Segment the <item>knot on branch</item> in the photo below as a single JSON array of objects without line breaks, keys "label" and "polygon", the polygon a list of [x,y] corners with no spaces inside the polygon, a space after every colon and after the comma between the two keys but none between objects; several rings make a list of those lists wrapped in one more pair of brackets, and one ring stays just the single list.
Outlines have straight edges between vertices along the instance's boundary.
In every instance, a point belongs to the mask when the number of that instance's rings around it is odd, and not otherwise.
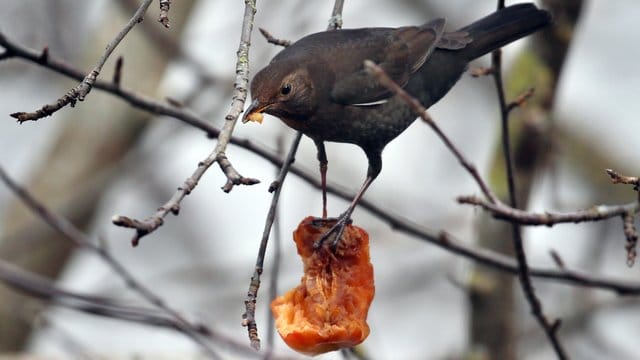
[{"label": "knot on branch", "polygon": [[219,153],[216,157],[216,161],[227,178],[227,182],[225,184],[222,188],[224,192],[228,193],[232,190],[235,185],[252,185],[260,183],[259,179],[245,177],[240,174],[233,166],[224,153]]},{"label": "knot on branch", "polygon": [[112,218],[112,223],[117,226],[135,229],[136,233],[131,240],[132,246],[136,247],[139,243],[140,239],[146,235],[152,232],[163,224],[163,218],[158,216],[153,216],[147,219],[141,221],[124,216],[117,215]]},{"label": "knot on branch", "polygon": [[640,177],[628,176],[619,174],[619,173],[612,169],[605,169],[606,172],[613,184],[624,184],[633,185],[635,191],[640,191]]}]

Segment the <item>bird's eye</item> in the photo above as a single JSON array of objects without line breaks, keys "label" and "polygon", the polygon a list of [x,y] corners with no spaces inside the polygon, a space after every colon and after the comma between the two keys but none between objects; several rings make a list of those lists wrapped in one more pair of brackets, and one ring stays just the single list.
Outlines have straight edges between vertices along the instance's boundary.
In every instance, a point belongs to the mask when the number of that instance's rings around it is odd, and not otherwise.
[{"label": "bird's eye", "polygon": [[281,87],[280,93],[283,95],[287,95],[291,92],[292,88],[291,84],[287,83]]}]

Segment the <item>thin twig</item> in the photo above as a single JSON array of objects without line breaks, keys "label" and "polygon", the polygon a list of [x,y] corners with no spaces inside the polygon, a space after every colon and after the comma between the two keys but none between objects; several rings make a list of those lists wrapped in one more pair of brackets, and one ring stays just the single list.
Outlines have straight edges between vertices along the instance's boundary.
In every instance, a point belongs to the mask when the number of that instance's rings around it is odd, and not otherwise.
[{"label": "thin twig", "polygon": [[[221,132],[205,120],[192,112],[175,104],[156,101],[136,92],[116,87],[113,83],[97,80],[95,87],[122,99],[135,107],[155,114],[164,115],[177,119],[204,131],[208,136],[214,138]],[[83,78],[82,72],[60,59],[50,56],[46,58],[45,62],[41,62],[41,53],[10,41],[0,32],[0,45],[6,48],[12,57],[18,57],[35,63],[72,78],[79,80]],[[279,168],[283,165],[282,159],[275,153],[246,139],[231,137],[230,143],[241,147],[265,159]],[[156,224],[148,225],[149,219],[142,221],[117,216],[122,222],[132,224],[128,227],[139,229],[144,232],[149,232],[153,228],[157,228]],[[316,178],[297,166],[292,166],[291,171],[314,186],[320,189],[320,184],[316,182]],[[343,199],[351,199],[353,195],[337,189]],[[175,202],[170,200],[167,204],[163,205],[159,209],[172,209]],[[333,194],[335,187],[330,184],[326,189]],[[155,218],[159,215],[163,218],[162,214],[155,213],[151,218]],[[179,204],[182,198],[176,202]],[[174,195],[173,200],[177,200]],[[363,204],[368,203],[364,200]]]},{"label": "thin twig", "polygon": [[380,83],[399,96],[424,122],[428,124],[462,165],[470,174],[474,179],[480,188],[484,195],[488,198],[491,203],[497,203],[498,199],[481,177],[475,166],[471,162],[467,160],[461,152],[446,135],[442,131],[429,115],[427,114],[426,109],[418,100],[414,98],[392,80],[384,71],[380,66],[369,60],[365,60],[365,68],[371,72],[376,77]]},{"label": "thin twig", "polygon": [[183,199],[193,191],[206,171],[214,162],[218,162],[223,172],[228,173],[228,180],[223,188],[227,193],[234,184],[231,179],[231,176],[235,176],[236,184],[243,184],[250,185],[259,183],[259,180],[240,176],[230,164],[228,160],[224,154],[220,154],[217,159],[211,155],[199,163],[198,166],[192,175],[186,179],[173,195],[166,203],[159,207],[155,214],[144,220],[138,220],[125,216],[117,215],[112,218],[112,223],[118,226],[135,229],[135,233],[131,240],[132,246],[137,246],[141,238],[147,235],[163,225],[165,216],[170,213],[174,215],[178,215],[180,210],[180,205]]},{"label": "thin twig", "polygon": [[70,90],[53,104],[48,104],[33,112],[18,112],[10,115],[18,120],[19,124],[30,120],[35,121],[39,119],[50,115],[68,105],[75,106],[76,101],[83,101],[91,90],[105,63],[114,50],[134,26],[142,21],[143,17],[153,0],[144,0],[132,17],[116,36],[106,47],[105,51],[98,60],[96,64],[90,72],[84,78],[80,84]]},{"label": "thin twig", "polygon": [[[541,220],[542,216],[527,213],[523,211],[511,208],[500,202],[483,180],[475,168],[473,164],[468,161],[446,135],[439,128],[431,118],[427,115],[426,110],[417,99],[415,99],[391,80],[381,67],[370,61],[365,61],[365,67],[377,78],[380,83],[399,96],[435,131],[448,148],[456,157],[466,170],[473,176],[485,195],[490,200],[486,201],[480,199],[468,197],[462,199],[477,199],[480,204],[485,205],[490,208],[495,208],[501,211],[498,213],[515,214],[530,221]],[[402,221],[398,222],[390,215],[380,210],[377,213],[373,211],[377,215],[388,220],[396,230],[403,230],[414,235],[419,235],[423,239],[437,244],[459,254],[467,255],[477,261],[481,261],[476,256],[475,251],[468,249],[461,249],[458,244],[454,249],[449,247],[448,240],[444,242],[441,234],[428,233],[424,231],[415,231],[416,226]],[[620,214],[621,209],[615,209],[616,212],[610,209],[605,209],[609,217],[616,216]],[[363,202],[362,207],[372,211],[371,205]],[[492,262],[493,266],[500,267],[496,262]],[[450,239],[451,235],[446,235],[446,239]],[[625,212],[628,208],[622,208]]]},{"label": "thin twig", "polygon": [[622,175],[612,169],[606,169],[606,172],[610,178],[613,184],[624,184],[633,185],[636,191],[640,191],[638,188],[640,187],[640,177]]},{"label": "thin twig", "polygon": [[286,47],[290,46],[292,41],[275,38],[271,33],[266,30],[262,28],[259,28],[260,33],[264,36],[268,43],[270,43],[279,46]]},{"label": "thin twig", "polygon": [[636,202],[623,205],[598,205],[587,209],[564,213],[547,212],[541,213],[530,212],[511,207],[502,202],[492,203],[476,196],[458,196],[457,201],[462,204],[467,204],[479,206],[489,212],[496,218],[510,221],[514,221],[521,225],[538,225],[551,226],[562,223],[575,223],[599,221],[614,217],[623,216],[630,212],[636,212],[640,211],[640,205]]},{"label": "thin twig", "polygon": [[294,161],[297,150],[302,136],[302,132],[298,132],[295,137],[291,145],[285,161],[275,181],[277,184],[273,193],[271,204],[266,219],[255,267],[250,283],[245,305],[246,311],[242,316],[243,320],[243,326],[247,326],[251,346],[257,350],[260,348],[260,340],[258,336],[257,325],[255,319],[255,313],[257,297],[260,284],[260,278],[263,271],[264,260],[271,231],[277,211],[277,206],[284,181],[289,171],[289,168]]},{"label": "thin twig", "polygon": [[608,174],[611,179],[612,183],[617,184],[628,184],[636,186],[640,186],[640,177],[635,177],[623,175],[620,175],[619,173],[612,169],[606,169],[606,173]]},{"label": "thin twig", "polygon": [[2,167],[0,167],[0,178],[23,202],[23,203],[39,217],[65,237],[74,242],[77,246],[90,251],[98,256],[133,290],[140,294],[143,298],[175,319],[180,326],[182,331],[200,345],[204,351],[214,358],[218,358],[218,356],[214,351],[197,333],[189,322],[177,311],[168,306],[165,301],[140,282],[116,259],[104,248],[100,247],[89,240],[86,235],[66,219],[52,212],[8,176]]},{"label": "thin twig", "polygon": [[[204,131],[209,137],[214,138],[218,136],[219,130],[203,119],[186,109],[182,109],[165,103],[154,100],[149,97],[121,87],[110,81],[105,81],[97,79],[93,87],[107,92],[127,102],[132,106],[149,112],[154,114],[170,116]],[[58,58],[51,55],[43,57],[44,51],[42,53],[16,43],[10,40],[0,31],[0,46],[3,46],[10,57],[15,57],[27,60],[61,74],[79,81],[83,80],[84,76],[83,72],[77,68]]]},{"label": "thin twig", "polygon": [[507,104],[507,112],[509,113],[515,109],[516,108],[521,107],[525,105],[527,100],[534,94],[534,88],[529,88],[520,95],[514,100]]},{"label": "thin twig", "polygon": [[[474,178],[480,187],[485,196],[488,198],[490,203],[498,203],[498,199],[482,179],[474,165],[467,160],[450,140],[439,128],[431,118],[427,115],[426,110],[417,99],[413,98],[388,77],[382,68],[371,61],[367,60],[364,65],[377,78],[380,83],[388,88],[402,98],[422,120],[428,124],[437,134],[462,165]],[[518,260],[521,278],[523,269],[526,275],[529,280],[528,267],[522,251]],[[514,229],[514,239],[520,239],[520,249],[523,251],[521,240],[519,236],[519,229]],[[528,283],[527,290],[528,295],[532,295],[536,301],[530,281],[524,283]],[[540,309],[539,302],[536,302],[537,309]],[[507,114],[505,103],[505,114]],[[533,298],[528,297],[529,301]]]},{"label": "thin twig", "polygon": [[634,264],[636,259],[637,251],[638,234],[635,225],[635,215],[638,211],[637,207],[636,209],[629,211],[622,216],[623,222],[623,228],[626,239],[626,243],[625,248],[627,252],[627,263],[628,267],[632,267]]},{"label": "thin twig", "polygon": [[[518,274],[518,269],[514,260],[500,253],[487,249],[474,247],[467,245],[468,241],[456,239],[451,235],[441,231],[427,228],[392,213],[384,206],[378,206],[364,198],[358,206],[389,225],[393,229],[438,246],[444,250],[482,264],[499,271],[507,272],[514,275]],[[600,277],[573,270],[561,271],[549,270],[538,268],[531,268],[531,276],[582,286],[610,290],[620,294],[631,295],[640,295],[640,284],[628,283],[617,280]],[[346,200],[352,199],[354,194],[348,190],[330,183],[326,189],[337,197]],[[310,172],[301,172],[296,174],[316,188],[320,188],[320,181]],[[291,166],[291,172],[295,174],[295,167]]]},{"label": "thin twig", "polygon": [[202,161],[198,165],[195,171],[185,181],[165,204],[161,206],[154,215],[144,220],[133,219],[125,216],[116,216],[111,220],[115,225],[136,229],[131,241],[133,246],[138,245],[141,238],[156,230],[163,224],[165,216],[170,212],[178,214],[181,201],[194,190],[199,181],[212,164],[217,162],[227,179],[226,184],[221,188],[226,192],[230,192],[235,185],[251,185],[259,183],[257,179],[243,177],[233,166],[225,153],[226,148],[232,139],[232,133],[238,117],[242,111],[247,94],[248,76],[248,54],[255,10],[255,0],[246,0],[239,48],[237,52],[236,73],[237,74],[232,97],[232,104],[228,113],[225,117],[225,122],[222,129],[217,133],[217,143],[213,151]]},{"label": "thin twig", "polygon": [[[237,51],[236,74],[236,79],[234,83],[234,90],[232,96],[232,103],[226,116],[224,124],[217,137],[217,143],[215,149],[205,161],[205,163],[216,161],[227,176],[228,182],[223,188],[228,193],[234,185],[244,184],[248,185],[257,183],[258,181],[254,179],[245,179],[235,170],[225,154],[225,150],[231,139],[234,127],[240,114],[243,110],[244,104],[247,96],[249,79],[248,80],[249,70],[249,51],[251,36],[256,10],[256,0],[245,0],[245,8],[242,25],[239,47]],[[208,166],[203,171],[203,173],[207,170]]]},{"label": "thin twig", "polygon": [[[283,234],[280,219],[279,207],[276,206],[276,213],[274,214],[273,233],[274,242],[271,260],[272,264],[270,270],[269,297],[270,302],[274,300],[278,294],[278,281],[280,274],[282,251]],[[267,307],[267,343],[269,348],[273,349],[275,340],[275,318],[272,316],[270,307]],[[278,147],[278,153],[284,153],[284,136],[279,136],[277,141]],[[270,187],[269,192],[275,192],[282,184],[276,179]],[[297,134],[295,139],[298,143],[296,147],[300,145],[298,138],[301,138],[301,134]],[[265,356],[265,360],[269,358],[271,354],[267,353]],[[287,158],[284,163],[290,163]],[[290,150],[293,150],[293,143]],[[279,172],[274,175],[278,176]],[[291,159],[291,164],[294,159]]]},{"label": "thin twig", "polygon": [[122,56],[119,56],[116,60],[114,67],[114,72],[112,82],[115,86],[119,88],[121,83],[122,75],[122,71],[124,60]]},{"label": "thin twig", "polygon": [[553,249],[552,248],[549,252],[552,259],[558,268],[565,270],[566,268],[565,263],[560,255]]},{"label": "thin twig", "polygon": [[[513,243],[519,270],[519,280],[525,297],[530,307],[532,314],[543,329],[556,354],[559,359],[568,359],[565,351],[557,335],[560,322],[556,320],[550,322],[545,315],[540,301],[536,294],[532,284],[529,266],[524,248],[520,226],[517,221],[511,221]],[[517,208],[515,177],[512,160],[510,136],[508,119],[510,110],[505,97],[502,76],[502,65],[501,48],[492,52],[492,73],[496,87],[501,115],[502,143],[502,147],[506,171],[506,175],[508,188],[509,202],[512,208]],[[505,7],[504,0],[498,0],[497,10],[500,10]]]},{"label": "thin twig", "polygon": [[[137,108],[155,114],[171,117],[204,131],[208,137],[214,138],[218,137],[220,130],[213,126],[209,122],[195,114],[190,110],[172,102],[166,103],[160,102],[138,93],[115,86],[112,82],[97,80],[94,87],[107,92]],[[30,61],[77,80],[82,80],[83,76],[81,71],[60,59],[50,56],[44,62],[40,62],[40,52],[22,46],[9,40],[0,31],[0,46],[5,47],[12,57],[18,57]],[[230,143],[241,147],[266,159],[279,168],[282,164],[282,159],[275,153],[255,144],[249,140],[231,136]]]},{"label": "thin twig", "polygon": [[[623,229],[626,239],[625,249],[627,253],[627,264],[630,268],[634,265],[637,253],[638,234],[635,225],[635,216],[640,212],[637,206],[622,215],[623,225]],[[610,178],[613,184],[622,184],[633,185],[634,189],[637,193],[637,200],[636,205],[640,206],[640,177],[622,175],[612,169],[606,169],[606,172]]]},{"label": "thin twig", "polygon": [[[178,59],[188,64],[188,69],[196,73],[198,82],[209,84],[214,84],[222,80],[212,72],[212,65],[199,59],[193,54],[185,50],[183,43],[179,39],[179,37],[173,36],[171,32],[166,31],[166,28],[156,26],[154,22],[141,23],[140,30],[147,38],[147,42],[154,46],[156,51],[160,54],[159,56],[167,59]],[[127,11],[137,8],[139,0],[114,0]]]},{"label": "thin twig", "polygon": [[[391,213],[388,209],[376,205],[366,199],[362,199],[359,205],[361,209],[366,210],[374,216],[386,222],[395,229],[409,234],[419,239],[430,242],[448,251],[465,257],[501,271],[516,271],[508,267],[509,261],[508,257],[503,259],[501,254],[485,249],[476,249],[466,246],[464,241],[445,244],[439,241],[437,231],[421,228],[415,224]],[[116,88],[112,83],[98,79],[93,87],[105,91],[137,108],[154,114],[163,115],[177,119],[204,131],[208,136],[213,138],[217,137],[219,130],[189,110],[176,107],[155,100],[133,91]],[[80,70],[57,58],[45,51],[37,51],[8,40],[0,31],[0,46],[4,46],[8,58],[17,57],[34,63],[81,82],[84,76]],[[622,283],[616,280],[583,274],[576,278],[559,272],[532,269],[532,276],[542,275],[545,279],[566,282],[577,285],[610,290],[623,294],[637,294],[634,284]],[[275,153],[246,139],[232,137],[230,143],[241,147],[263,158],[278,167],[282,166],[283,160]],[[292,173],[313,187],[320,189],[321,185],[314,173],[295,164],[289,169]],[[332,183],[327,183],[327,192],[347,201],[352,199],[354,195],[351,191]],[[48,55],[42,57],[43,52]]]},{"label": "thin twig", "polygon": [[[33,297],[51,302],[56,305],[65,307],[90,314],[152,326],[167,328],[182,332],[182,323],[174,318],[154,309],[123,304],[112,299],[87,295],[63,289],[50,280],[24,270],[0,258],[0,280],[6,284]],[[249,347],[233,339],[214,332],[207,325],[193,321],[191,325],[198,334],[244,355],[255,355],[254,351]]]},{"label": "thin twig", "polygon": [[[272,226],[275,220],[277,206],[283,183],[295,158],[302,135],[302,132],[297,132],[288,153],[286,159],[283,163],[277,178],[271,185],[269,191],[273,193],[272,201],[266,219],[262,237],[254,271],[250,281],[247,297],[245,300],[245,312],[242,316],[243,320],[243,326],[247,327],[249,339],[252,347],[259,351],[260,347],[260,340],[258,335],[257,326],[255,319],[255,314],[258,291],[261,283],[260,277],[263,271],[264,260]],[[336,0],[333,9],[327,30],[335,30],[341,28],[342,24],[342,18],[343,0]],[[261,28],[261,32],[266,36],[264,31]]]}]

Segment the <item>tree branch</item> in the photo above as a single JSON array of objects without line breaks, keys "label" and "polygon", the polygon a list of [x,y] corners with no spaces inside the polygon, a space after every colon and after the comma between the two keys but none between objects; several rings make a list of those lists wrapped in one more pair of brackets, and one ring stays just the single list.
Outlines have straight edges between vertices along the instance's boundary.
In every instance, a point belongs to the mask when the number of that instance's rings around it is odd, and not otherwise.
[{"label": "tree branch", "polygon": [[97,79],[101,71],[103,66],[113,51],[135,25],[143,20],[143,17],[153,0],[144,0],[132,17],[123,28],[107,46],[104,52],[88,75],[85,76],[80,84],[70,90],[53,104],[48,104],[33,112],[17,112],[9,115],[18,120],[19,124],[30,120],[35,121],[39,119],[50,115],[68,105],[75,106],[77,100],[83,101],[91,90]]},{"label": "tree branch", "polygon": [[226,116],[223,127],[217,134],[217,143],[213,151],[201,162],[193,173],[165,204],[161,206],[155,214],[149,218],[141,221],[124,216],[116,216],[111,220],[115,225],[136,229],[131,241],[133,246],[137,246],[141,238],[154,231],[163,224],[165,216],[170,212],[177,215],[179,211],[181,201],[194,190],[201,178],[213,163],[217,162],[227,179],[227,183],[221,188],[226,192],[230,192],[235,185],[252,185],[260,182],[256,179],[243,177],[233,166],[225,153],[226,147],[232,140],[232,133],[238,118],[242,111],[247,94],[248,76],[248,53],[254,16],[256,11],[255,0],[246,0],[242,27],[240,44],[237,52],[236,77],[230,110]]},{"label": "tree branch", "polygon": [[[184,333],[184,324],[171,316],[164,315],[160,312],[153,309],[133,306],[120,303],[112,299],[81,294],[63,289],[54,284],[51,280],[38,276],[13,265],[0,258],[0,280],[6,284],[33,297],[51,302],[56,305],[66,307],[78,311],[109,318],[128,321],[146,325],[168,328]],[[257,355],[251,348],[229,337],[217,333],[205,324],[190,321],[190,327],[201,336],[216,342],[241,354],[250,356]]]},{"label": "tree branch", "polygon": [[[557,331],[560,324],[560,320],[555,320],[551,322],[545,316],[542,305],[531,282],[531,277],[528,262],[524,248],[520,226],[516,221],[511,221],[513,246],[519,269],[519,280],[525,297],[530,307],[532,314],[543,329],[556,354],[559,359],[567,359],[567,355],[557,335]],[[508,119],[511,110],[507,104],[502,80],[501,49],[498,49],[492,52],[492,73],[496,87],[501,117],[502,139],[502,148],[506,171],[506,176],[508,189],[510,207],[517,208],[516,189],[515,179],[512,159],[509,126]],[[498,0],[496,9],[500,10],[504,8],[505,4],[505,0]]]},{"label": "tree branch", "polygon": [[[606,169],[606,172],[610,178],[613,184],[626,184],[634,186],[634,190],[640,192],[640,177],[635,177],[631,176],[621,175],[612,169]],[[640,202],[640,196],[639,199]]]},{"label": "tree branch", "polygon": [[[418,116],[432,128],[458,160],[461,164],[472,176],[480,187],[485,196],[489,199],[489,203],[495,204],[499,202],[497,198],[482,179],[474,165],[469,162],[427,114],[425,108],[419,102],[391,80],[384,71],[383,69],[371,61],[365,60],[365,67],[377,78],[380,83],[399,96],[407,103]],[[521,252],[517,257],[519,266],[519,272],[526,295],[533,309],[534,314],[539,320],[543,319],[546,332],[551,338],[551,340],[558,354],[563,354],[563,350],[558,341],[555,335],[555,330],[546,321],[541,311],[539,302],[535,296],[529,277],[529,271],[520,236],[520,232],[516,222],[514,232],[514,241],[519,244]],[[504,104],[503,111],[504,116],[507,116],[508,112],[506,103],[503,98],[502,104]],[[513,174],[511,176],[510,188],[514,195],[513,202],[515,202],[515,193],[513,190]],[[506,148],[508,148],[508,140],[506,140]],[[507,156],[510,160],[510,150]]]},{"label": "tree branch", "polygon": [[[204,131],[208,136],[213,138],[218,136],[219,130],[187,109],[183,109],[173,105],[153,100],[149,97],[121,87],[117,83],[105,81],[97,79],[93,85],[93,87],[107,92],[127,102],[131,105],[154,114],[163,115],[175,118]],[[48,50],[39,52],[11,41],[0,31],[0,46],[4,47],[9,58],[15,57],[27,60],[66,76],[77,80],[82,81],[84,77],[82,71],[75,67],[60,59],[48,54]]]},{"label": "tree branch", "polygon": [[[392,228],[436,245],[447,251],[496,269],[514,274],[517,269],[510,259],[496,252],[484,249],[475,249],[466,245],[464,241],[459,241],[447,236],[447,242],[441,241],[438,231],[427,229],[391,213],[385,208],[376,205],[366,199],[362,199],[358,206],[381,220],[387,222]],[[204,131],[210,137],[216,137],[220,131],[189,110],[160,102],[132,91],[116,87],[113,83],[97,79],[94,88],[105,91],[144,111],[177,119]],[[581,286],[585,286],[614,291],[618,293],[635,295],[640,294],[640,285],[571,271],[572,276],[562,272],[534,268],[531,273],[534,276]],[[45,51],[39,52],[8,40],[0,31],[0,46],[5,47],[6,58],[17,57],[34,63],[71,78],[81,81],[84,76],[81,71],[61,59],[57,58]],[[279,168],[283,165],[283,160],[275,153],[246,139],[232,137],[230,143],[241,147],[263,158]],[[290,167],[291,172],[310,185],[318,189],[322,186],[313,172],[294,164]],[[337,197],[347,201],[352,199],[354,195],[351,191],[330,182],[327,186],[327,191]]]},{"label": "tree branch", "polygon": [[[243,326],[247,327],[249,339],[252,347],[258,351],[260,348],[260,341],[257,330],[257,324],[255,320],[255,314],[258,291],[261,283],[260,277],[263,271],[264,260],[272,226],[275,220],[277,207],[282,186],[291,166],[294,162],[300,141],[302,137],[302,132],[297,132],[296,136],[293,141],[285,161],[284,161],[277,178],[270,186],[269,191],[273,193],[272,201],[266,219],[262,237],[254,271],[250,281],[248,293],[245,302],[245,312],[242,316],[243,320]],[[335,0],[331,18],[328,26],[328,30],[335,30],[341,28],[342,24],[341,16],[343,5],[343,0]],[[270,33],[260,29],[261,33],[269,40]]]},{"label": "tree branch", "polygon": [[427,114],[426,109],[418,100],[414,98],[392,80],[384,71],[380,66],[369,60],[365,60],[365,68],[373,74],[377,78],[380,83],[399,96],[414,112],[418,116],[426,123],[427,123],[442,141],[449,150],[473,178],[476,182],[485,196],[488,198],[491,203],[495,203],[499,202],[496,196],[482,178],[474,165],[468,160],[464,156],[461,152],[436,124],[431,117]]},{"label": "tree branch", "polygon": [[462,204],[468,204],[478,206],[489,212],[496,218],[510,221],[514,221],[521,225],[542,225],[551,227],[556,224],[565,223],[575,223],[599,221],[608,219],[613,217],[622,216],[630,212],[639,212],[640,206],[637,202],[623,205],[602,205],[594,206],[588,209],[565,213],[546,212],[542,213],[538,213],[530,212],[511,207],[502,202],[492,203],[475,196],[458,196],[457,201]]},{"label": "tree branch", "polygon": [[270,188],[273,192],[272,200],[270,206],[265,223],[256,263],[245,302],[245,312],[242,316],[243,320],[243,326],[247,327],[249,337],[251,345],[256,350],[260,350],[260,340],[258,336],[255,314],[258,291],[261,283],[260,278],[263,271],[265,254],[271,231],[277,212],[277,206],[284,181],[289,171],[290,166],[295,160],[295,156],[302,136],[302,132],[298,132],[295,137],[291,145],[285,161],[279,172],[277,177]]},{"label": "tree branch", "polygon": [[260,33],[264,36],[268,43],[269,43],[273,44],[277,46],[288,47],[290,44],[291,46],[291,42],[292,41],[275,38],[271,33],[266,30],[262,28],[259,28]]},{"label": "tree branch", "polygon": [[167,305],[165,301],[140,282],[116,259],[104,248],[97,245],[90,241],[85,234],[66,219],[50,211],[27,191],[11,179],[6,173],[2,167],[0,167],[0,178],[16,195],[29,209],[53,228],[73,242],[78,246],[91,252],[100,257],[129,287],[140,295],[146,300],[176,320],[176,323],[180,325],[182,331],[202,347],[202,349],[214,358],[218,357],[211,347],[200,338],[189,322],[185,320],[181,314]]}]

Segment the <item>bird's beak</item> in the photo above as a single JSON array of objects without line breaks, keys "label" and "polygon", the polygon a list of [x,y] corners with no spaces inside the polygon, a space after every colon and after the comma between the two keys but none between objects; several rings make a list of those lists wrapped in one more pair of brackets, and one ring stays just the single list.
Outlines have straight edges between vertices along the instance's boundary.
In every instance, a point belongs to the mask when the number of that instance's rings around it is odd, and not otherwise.
[{"label": "bird's beak", "polygon": [[260,104],[259,99],[254,99],[246,111],[242,119],[242,123],[246,123],[250,121],[254,121],[262,124],[263,117],[262,112],[267,108],[269,104]]}]

